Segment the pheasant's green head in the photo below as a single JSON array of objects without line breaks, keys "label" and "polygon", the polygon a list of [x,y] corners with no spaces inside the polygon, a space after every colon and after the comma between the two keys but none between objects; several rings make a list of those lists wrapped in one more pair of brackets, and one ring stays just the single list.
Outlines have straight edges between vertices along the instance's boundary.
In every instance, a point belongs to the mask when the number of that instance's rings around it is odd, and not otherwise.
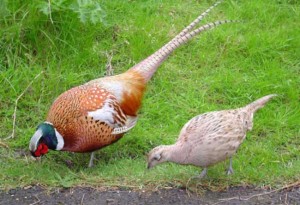
[{"label": "pheasant's green head", "polygon": [[57,150],[63,149],[62,148],[64,143],[62,137],[53,126],[51,123],[45,122],[43,123],[42,123],[38,126],[36,131],[30,141],[29,148],[31,152],[32,156],[37,157],[44,155],[48,152],[48,149]]}]

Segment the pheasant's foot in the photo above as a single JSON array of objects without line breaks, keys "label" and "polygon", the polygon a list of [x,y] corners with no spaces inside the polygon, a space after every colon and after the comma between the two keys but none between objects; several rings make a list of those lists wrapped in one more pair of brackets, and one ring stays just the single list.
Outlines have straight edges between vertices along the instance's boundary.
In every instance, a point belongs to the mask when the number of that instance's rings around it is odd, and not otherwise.
[{"label": "pheasant's foot", "polygon": [[229,168],[228,167],[227,174],[228,175],[230,175],[234,173],[234,170],[231,168],[233,167]]},{"label": "pheasant's foot", "polygon": [[198,180],[205,178],[207,174],[207,168],[204,168],[200,174],[200,175],[192,177],[191,179],[200,179]]},{"label": "pheasant's foot", "polygon": [[203,179],[202,178],[206,177],[207,173],[207,168],[204,168],[198,177],[199,179]]}]

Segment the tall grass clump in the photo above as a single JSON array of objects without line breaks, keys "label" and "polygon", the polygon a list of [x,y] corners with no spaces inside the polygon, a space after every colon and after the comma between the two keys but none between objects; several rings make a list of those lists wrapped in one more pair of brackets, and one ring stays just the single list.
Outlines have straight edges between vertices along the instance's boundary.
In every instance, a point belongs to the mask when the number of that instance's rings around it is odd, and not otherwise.
[{"label": "tall grass clump", "polygon": [[16,65],[17,60],[24,61],[24,63],[31,63],[35,62],[46,64],[50,59],[57,58],[63,58],[67,56],[67,53],[74,53],[87,43],[89,47],[91,41],[88,37],[92,34],[85,35],[89,41],[82,41],[82,34],[91,27],[95,26],[101,31],[103,24],[98,22],[105,22],[105,12],[100,7],[99,3],[91,1],[72,1],[68,0],[58,1],[35,1],[35,4],[30,1],[23,1],[19,0],[13,1],[4,0],[1,4],[1,23],[1,52],[1,67],[8,68]]}]

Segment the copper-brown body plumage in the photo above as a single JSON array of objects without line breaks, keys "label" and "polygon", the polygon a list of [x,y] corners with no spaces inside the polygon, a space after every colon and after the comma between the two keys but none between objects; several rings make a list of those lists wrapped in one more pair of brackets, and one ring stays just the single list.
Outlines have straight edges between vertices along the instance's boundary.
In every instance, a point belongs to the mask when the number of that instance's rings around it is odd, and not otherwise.
[{"label": "copper-brown body plumage", "polygon": [[[112,135],[113,127],[106,122],[101,121],[88,116],[88,112],[98,110],[103,108],[105,102],[109,101],[108,105],[114,112],[111,124],[114,124],[120,127],[124,126],[126,124],[127,116],[136,116],[139,108],[140,108],[143,95],[145,88],[145,83],[142,77],[134,71],[129,71],[123,74],[102,79],[97,79],[80,86],[70,89],[59,96],[55,101],[48,112],[47,121],[51,123],[64,138],[64,146],[62,150],[76,152],[90,152],[111,144],[121,138],[123,134]],[[125,82],[126,91],[121,94],[119,101],[112,93],[109,89],[102,86],[102,82],[111,81]]]}]

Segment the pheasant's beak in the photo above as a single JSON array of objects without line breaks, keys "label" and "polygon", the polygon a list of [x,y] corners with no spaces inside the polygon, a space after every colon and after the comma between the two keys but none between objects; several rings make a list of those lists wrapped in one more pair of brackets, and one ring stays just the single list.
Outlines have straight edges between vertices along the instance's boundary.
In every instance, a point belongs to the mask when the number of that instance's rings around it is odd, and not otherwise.
[{"label": "pheasant's beak", "polygon": [[38,162],[42,162],[41,161],[42,156],[37,157],[39,156],[35,156],[34,152],[31,152],[32,157],[31,158],[36,161]]},{"label": "pheasant's beak", "polygon": [[36,156],[34,152],[31,152],[31,156],[33,156],[31,158],[36,161],[38,162],[42,162],[41,161],[42,156]]},{"label": "pheasant's beak", "polygon": [[151,169],[153,167],[151,163],[149,162],[147,166],[147,169]]},{"label": "pheasant's beak", "polygon": [[37,158],[37,155],[36,157],[35,152],[31,151],[30,152],[32,156],[32,157]]}]

